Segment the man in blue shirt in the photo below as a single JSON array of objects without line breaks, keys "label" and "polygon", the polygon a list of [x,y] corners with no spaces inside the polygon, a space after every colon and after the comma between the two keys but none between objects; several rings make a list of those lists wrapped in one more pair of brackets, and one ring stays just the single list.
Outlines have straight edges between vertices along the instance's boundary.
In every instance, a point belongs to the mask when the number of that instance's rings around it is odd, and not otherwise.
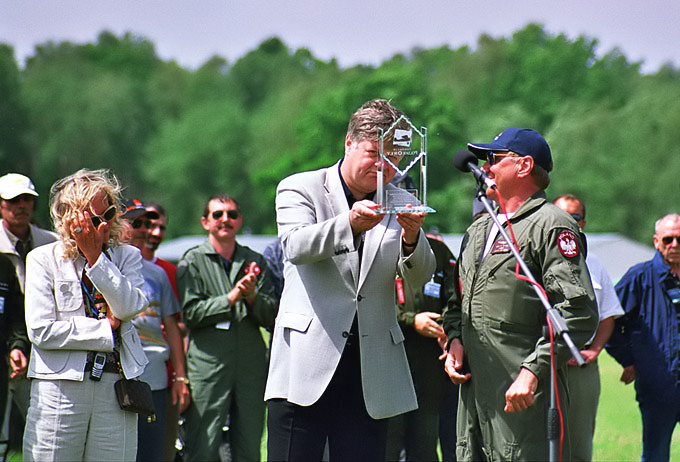
[{"label": "man in blue shirt", "polygon": [[680,214],[669,214],[657,221],[655,227],[654,244],[657,251],[652,260],[638,264],[629,269],[615,288],[626,315],[616,320],[615,330],[606,349],[624,368],[621,379],[626,385],[635,381],[636,396],[642,416],[643,434],[642,461],[668,461],[673,430],[680,418],[680,279]]}]

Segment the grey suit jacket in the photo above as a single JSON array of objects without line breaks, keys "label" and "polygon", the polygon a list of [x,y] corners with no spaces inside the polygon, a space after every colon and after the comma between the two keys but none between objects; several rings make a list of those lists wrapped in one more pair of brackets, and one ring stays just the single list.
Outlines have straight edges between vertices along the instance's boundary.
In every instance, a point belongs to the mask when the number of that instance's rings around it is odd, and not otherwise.
[{"label": "grey suit jacket", "polygon": [[[358,313],[363,389],[367,411],[374,418],[386,418],[418,408],[403,344],[404,337],[396,319],[395,274],[399,274],[414,285],[422,285],[430,278],[435,266],[435,259],[422,231],[414,253],[406,258],[401,252],[401,228],[394,215],[387,215],[377,226],[365,233],[361,265],[357,251],[362,237],[354,238],[349,221],[349,207],[342,187],[337,164],[328,168],[294,175],[283,180],[278,186],[276,201],[278,233],[281,239],[284,256],[284,287],[272,341],[272,351],[265,399],[282,398],[305,407],[316,402],[326,389],[338,364],[346,341],[343,332],[349,331],[354,317]],[[402,190],[390,185],[398,193]]]}]

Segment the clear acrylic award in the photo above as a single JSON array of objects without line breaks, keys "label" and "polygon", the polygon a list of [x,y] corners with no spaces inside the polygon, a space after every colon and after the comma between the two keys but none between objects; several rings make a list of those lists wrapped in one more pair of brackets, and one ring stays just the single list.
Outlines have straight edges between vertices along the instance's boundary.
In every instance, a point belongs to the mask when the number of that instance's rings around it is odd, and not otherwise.
[{"label": "clear acrylic award", "polygon": [[[419,130],[411,123],[409,119],[402,115],[390,128],[385,131],[378,129],[378,142],[379,168],[377,179],[376,201],[379,206],[378,213],[417,213],[424,212],[431,213],[436,211],[427,205],[427,129],[423,126]],[[400,187],[400,189],[389,188],[384,183],[384,173],[388,170],[393,170],[395,174],[391,183]]]}]

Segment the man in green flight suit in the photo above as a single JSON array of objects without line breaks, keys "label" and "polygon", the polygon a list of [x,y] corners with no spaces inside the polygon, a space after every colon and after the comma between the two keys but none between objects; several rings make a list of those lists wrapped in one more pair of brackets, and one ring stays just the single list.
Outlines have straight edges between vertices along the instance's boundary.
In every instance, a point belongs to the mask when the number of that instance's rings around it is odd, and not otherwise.
[{"label": "man in green flight suit", "polygon": [[[453,382],[462,384],[459,403],[457,460],[548,460],[546,412],[550,394],[550,342],[543,332],[545,310],[530,283],[516,276],[516,262],[509,246],[516,245],[532,274],[545,290],[550,303],[560,312],[577,347],[582,347],[597,327],[597,307],[585,260],[585,240],[573,218],[547,201],[543,190],[549,185],[552,160],[549,146],[539,133],[531,129],[508,128],[488,144],[468,144],[468,149],[485,161],[482,169],[496,185],[486,190],[487,196],[505,207],[499,218],[505,229],[509,220],[517,243],[506,242],[489,216],[477,220],[467,230],[458,260],[462,297],[452,296],[443,323],[450,342],[445,368]],[[562,414],[566,417],[568,402],[565,375],[570,352],[559,337],[554,343],[556,368]],[[569,460],[569,437],[565,434],[562,458]]]},{"label": "man in green flight suit", "polygon": [[208,233],[207,241],[187,251],[177,267],[177,283],[186,325],[191,332],[187,355],[187,368],[193,402],[186,412],[186,449],[188,460],[210,461],[219,459],[219,450],[222,439],[222,429],[228,414],[230,423],[229,440],[233,461],[259,461],[265,410],[264,391],[267,374],[267,349],[259,327],[272,327],[275,318],[277,306],[273,296],[273,287],[268,276],[266,261],[262,255],[236,242],[236,234],[242,226],[243,218],[238,204],[234,198],[226,195],[217,195],[209,198],[200,221]]}]

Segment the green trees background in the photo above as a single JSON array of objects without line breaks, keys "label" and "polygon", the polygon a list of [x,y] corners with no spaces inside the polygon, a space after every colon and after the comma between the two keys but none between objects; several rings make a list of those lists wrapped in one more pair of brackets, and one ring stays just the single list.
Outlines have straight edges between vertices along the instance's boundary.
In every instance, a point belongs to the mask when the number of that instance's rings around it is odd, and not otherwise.
[{"label": "green trees background", "polygon": [[548,195],[574,192],[587,202],[589,232],[617,232],[649,244],[655,219],[680,208],[680,72],[669,64],[652,74],[641,74],[639,63],[631,63],[616,49],[598,57],[595,39],[551,34],[537,24],[530,24],[507,38],[480,37],[476,47],[417,49],[393,56],[377,66],[339,67],[336,62],[316,59],[308,49],[290,49],[278,38],[270,38],[232,64],[216,55],[194,71],[158,58],[151,41],[132,34],[117,36],[103,31],[94,44],[48,43],[38,46],[22,68],[18,65],[12,48],[0,43],[0,172],[18,171],[30,175],[42,194],[38,216],[43,225],[48,224],[47,199],[50,184],[82,167],[112,169],[126,187],[126,195],[164,203],[171,216],[168,237],[203,232],[198,219],[206,197],[222,191],[238,197],[245,211],[245,226],[255,233],[275,233],[274,198],[277,182],[291,173],[330,165],[342,155],[342,145],[349,115],[368,98],[389,98],[418,125],[428,126],[430,204],[439,211],[425,222],[445,233],[463,233],[470,220],[473,179],[453,169],[451,155],[470,141],[486,142],[507,126],[524,126],[538,129],[550,143],[556,165]]}]

